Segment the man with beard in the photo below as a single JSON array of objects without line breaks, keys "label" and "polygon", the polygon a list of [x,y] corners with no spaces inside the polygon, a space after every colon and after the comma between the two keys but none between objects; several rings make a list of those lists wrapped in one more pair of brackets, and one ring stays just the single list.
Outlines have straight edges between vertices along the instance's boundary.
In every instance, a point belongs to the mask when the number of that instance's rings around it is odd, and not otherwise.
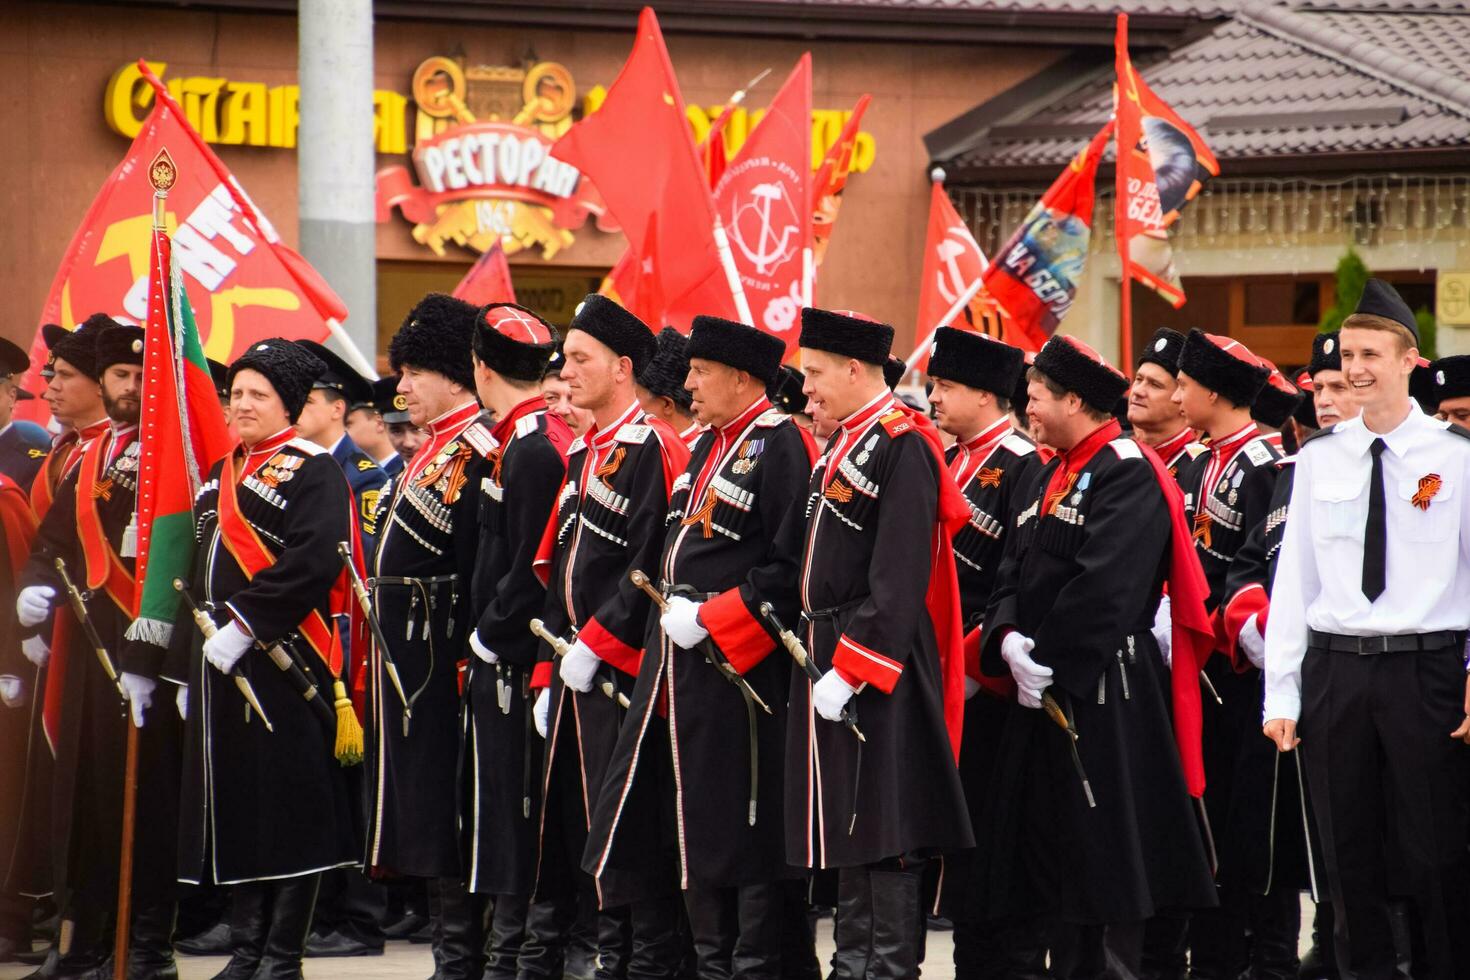
[{"label": "man with beard", "polygon": [[[231,885],[230,960],[215,980],[300,980],[303,951],[323,870],[352,866],[359,851],[347,774],[348,747],[335,754],[336,725],[322,718],[323,702],[350,711],[342,678],[342,638],[336,621],[346,610],[346,581],[336,548],[353,534],[351,495],[338,466],[319,446],[298,437],[293,426],[322,363],[294,343],[277,338],[256,342],[230,366],[231,414],[241,444],[212,467],[194,502],[199,602],[214,623],[211,636],[182,624],[175,629],[162,675],[174,685],[174,699],[187,724],[182,811],[177,865],[179,880],[196,885]],[[274,662],[273,650],[290,659],[316,693],[310,700]],[[249,709],[231,674],[248,678],[265,717]]]},{"label": "man with beard", "polygon": [[[1273,818],[1272,800],[1295,803],[1297,780],[1258,737],[1262,677],[1256,665],[1221,648],[1204,670],[1220,700],[1208,697],[1203,702],[1207,784],[1205,800],[1218,851],[1219,908],[1196,915],[1190,927],[1191,972],[1202,980],[1226,980],[1247,969],[1265,978],[1294,977],[1298,969],[1297,942],[1299,930],[1298,861],[1286,859],[1302,852],[1287,824]],[[1270,509],[1280,453],[1251,417],[1251,411],[1271,371],[1239,341],[1193,330],[1181,352],[1180,381],[1175,397],[1189,424],[1210,436],[1210,452],[1197,463],[1184,490],[1198,555],[1210,588],[1207,609],[1217,615],[1227,597],[1227,575],[1239,549]]]},{"label": "man with beard", "polygon": [[470,892],[491,896],[493,906],[483,980],[515,980],[535,871],[542,742],[533,728],[531,676],[537,662],[539,641],[529,630],[529,621],[542,613],[546,600],[545,584],[534,575],[533,560],[565,474],[565,453],[574,438],[560,419],[549,414],[538,387],[554,348],[555,329],[533,313],[514,304],[490,304],[476,313],[472,365],[479,400],[497,419],[489,434],[491,467],[476,489],[479,505],[479,553],[469,589],[475,624],[468,637],[473,657],[466,686],[461,788],[462,847]]},{"label": "man with beard", "polygon": [[[598,942],[602,972],[643,977],[671,977],[679,958],[677,904],[673,897],[673,839],[663,838],[659,852],[647,854],[639,874],[605,874],[597,883],[581,869],[592,807],[603,785],[624,715],[616,697],[629,693],[639,669],[651,600],[627,578],[631,569],[656,567],[674,480],[688,462],[687,448],[668,425],[645,414],[637,402],[635,379],[654,354],[655,337],[644,323],[614,302],[594,293],[581,303],[565,338],[563,374],[573,405],[592,414],[593,426],[570,446],[566,481],[536,558],[549,583],[545,625],[570,645],[553,672],[549,663],[535,682],[550,685],[537,696],[537,724],[547,735],[540,859],[527,936],[520,959],[521,977],[559,976],[562,945],[579,902],[599,905]],[[664,895],[650,900],[645,878],[663,878]]]},{"label": "man with beard", "polygon": [[[1139,972],[1144,923],[1162,909],[1208,907],[1215,899],[1204,847],[1189,801],[1204,783],[1198,737],[1199,689],[1192,672],[1213,636],[1178,488],[1154,452],[1123,436],[1111,413],[1129,382],[1083,342],[1058,334],[1045,344],[1029,372],[1028,413],[1035,438],[1053,449],[1012,529],[986,614],[981,666],[995,676],[1010,671],[1022,710],[1011,712],[998,746],[993,790],[980,829],[986,905],[993,917],[1011,917],[1050,929],[1050,967],[1035,944],[1003,949],[1002,976],[1092,977],[1104,975],[1104,939],[1129,976]],[[1174,684],[1152,637],[1155,609],[1166,584],[1174,603],[1175,660],[1184,684]]]},{"label": "man with beard", "polygon": [[782,340],[728,319],[697,316],[688,343],[687,392],[702,432],[685,472],[676,479],[658,563],[644,569],[668,603],[661,616],[650,618],[633,702],[596,805],[583,867],[600,880],[638,872],[676,835],[678,871],[701,977],[776,980],[781,976],[783,916],[794,891],[799,898],[802,872],[787,864],[783,836],[782,759],[791,661],[778,644],[761,606],[768,602],[783,621],[794,622],[798,599],[792,586],[800,559],[806,486],[812,460],[799,429],[765,398],[785,350]]},{"label": "man with beard", "polygon": [[1141,354],[1129,389],[1127,418],[1137,440],[1153,449],[1171,474],[1181,481],[1187,479],[1188,464],[1206,451],[1205,447],[1195,440],[1195,431],[1186,424],[1182,410],[1172,397],[1178,386],[1179,359],[1186,337],[1164,326],[1156,331]]},{"label": "man with beard", "polygon": [[[75,923],[71,946],[58,960],[56,977],[111,977],[111,935],[113,928],[131,928],[128,978],[169,978],[177,975],[172,948],[175,885],[171,865],[177,844],[179,720],[166,706],[150,709],[156,681],[147,670],[122,658],[134,603],[139,419],[143,342],[142,328],[114,325],[57,344],[57,378],[73,370],[96,380],[111,428],[86,444],[80,461],[57,488],[55,502],[42,520],[16,601],[17,623],[27,631],[43,625],[66,600],[55,561],[62,559],[74,586],[86,590],[88,615],[119,678],[113,682],[75,622],[50,669],[63,686],[52,816],[58,881],[64,887],[66,915]],[[134,859],[132,923],[114,923],[125,751],[128,721],[141,728]],[[132,710],[119,712],[119,696]]]},{"label": "man with beard", "polygon": [[[792,673],[786,759],[787,859],[810,868],[839,868],[833,977],[903,978],[916,976],[922,940],[921,881],[929,857],[973,845],[973,838],[955,760],[959,748],[964,669],[952,536],[971,511],[945,470],[937,434],[924,416],[902,408],[883,378],[894,329],[862,315],[805,309],[799,342],[814,418],[829,417],[836,427],[808,485],[806,542],[799,582],[806,645],[823,676],[814,682],[803,673]],[[859,741],[843,719],[855,720],[868,740]]]},{"label": "man with beard", "polygon": [[428,439],[394,483],[392,494],[379,519],[380,530],[373,577],[375,607],[388,650],[374,649],[369,688],[368,760],[371,785],[366,865],[370,868],[428,880],[435,957],[441,980],[477,979],[483,967],[483,899],[466,891],[460,848],[456,790],[461,743],[460,676],[470,652],[467,635],[473,621],[470,599],[479,543],[479,489],[491,473],[491,428],[481,421],[470,356],[477,308],[445,294],[430,293],[410,311],[389,346],[389,356],[412,423],[428,433]]},{"label": "man with beard", "polygon": [[[986,683],[978,661],[984,616],[1007,537],[1030,490],[1039,460],[1032,443],[1016,435],[1010,423],[1010,397],[1023,370],[1023,352],[978,333],[943,327],[936,330],[927,372],[934,383],[929,398],[938,428],[956,439],[945,453],[950,475],[969,505],[968,519],[953,538],[966,643],[966,704],[959,766],[972,824],[977,824],[989,793],[997,740],[1015,700],[1014,691],[1004,684]],[[955,974],[962,980],[985,976],[989,964],[998,964],[991,939],[1016,924],[984,920],[982,883],[974,875],[973,852],[963,852],[945,866],[944,910],[955,923]]]}]

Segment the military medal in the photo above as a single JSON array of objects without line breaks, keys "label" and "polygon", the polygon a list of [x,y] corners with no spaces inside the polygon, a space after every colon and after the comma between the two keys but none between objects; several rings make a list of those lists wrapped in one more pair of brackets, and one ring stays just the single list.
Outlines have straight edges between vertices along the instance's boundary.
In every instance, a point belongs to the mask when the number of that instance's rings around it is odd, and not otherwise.
[{"label": "military medal", "polygon": [[743,442],[737,451],[738,459],[731,465],[732,472],[738,475],[747,475],[754,469],[757,459],[764,447],[764,439],[760,440],[747,440]]},{"label": "military medal", "polygon": [[1416,507],[1427,512],[1432,500],[1442,487],[1442,480],[1439,474],[1432,473],[1419,478],[1418,487],[1410,502]]},{"label": "military medal", "polygon": [[858,466],[862,466],[866,464],[876,446],[878,439],[878,435],[874,434],[865,445],[863,450],[856,456],[855,461]]}]

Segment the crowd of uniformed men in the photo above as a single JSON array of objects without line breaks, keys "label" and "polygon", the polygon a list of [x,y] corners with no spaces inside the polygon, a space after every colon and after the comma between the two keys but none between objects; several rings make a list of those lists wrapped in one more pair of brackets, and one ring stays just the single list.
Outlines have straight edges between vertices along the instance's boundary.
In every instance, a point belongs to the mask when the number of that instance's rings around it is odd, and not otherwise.
[{"label": "crowd of uniformed men", "polygon": [[[1374,280],[1340,332],[1320,334],[1290,378],[1231,338],[1158,329],[1127,377],[1084,343],[1058,334],[1033,356],[977,333],[940,328],[927,352],[927,413],[894,392],[893,328],[853,312],[802,311],[797,372],[781,339],[713,316],[658,334],[608,298],[588,296],[563,336],[530,309],[428,295],[410,312],[387,352],[396,378],[369,383],[323,345],[267,339],[215,374],[237,449],[209,467],[194,503],[193,606],[174,623],[133,622],[144,331],[97,314],[72,332],[47,327],[50,431],[11,418],[27,356],[6,343],[0,397],[0,739],[0,958],[36,961],[34,977],[111,978],[114,929],[130,928],[129,978],[175,978],[175,949],[231,954],[216,980],[299,978],[303,955],[372,954],[387,937],[429,940],[438,978],[916,978],[929,915],[952,920],[958,977],[1467,977],[1465,632],[1470,616],[1470,432],[1428,416],[1470,417],[1470,357],[1418,363],[1416,320],[1392,288]],[[141,729],[130,923],[116,923],[126,726]],[[831,965],[816,961],[815,907],[836,908]],[[1317,901],[1310,956],[1298,961],[1303,892]],[[32,927],[51,912],[59,923],[48,949],[32,951]]]}]

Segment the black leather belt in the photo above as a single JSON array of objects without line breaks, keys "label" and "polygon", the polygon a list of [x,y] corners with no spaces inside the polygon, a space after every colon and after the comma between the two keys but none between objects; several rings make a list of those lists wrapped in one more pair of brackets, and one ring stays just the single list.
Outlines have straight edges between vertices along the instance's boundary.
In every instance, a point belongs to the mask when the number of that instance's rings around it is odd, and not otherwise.
[{"label": "black leather belt", "polygon": [[1364,656],[1385,653],[1411,652],[1464,646],[1465,632],[1448,630],[1426,633],[1378,636],[1360,636],[1329,633],[1316,630],[1309,630],[1309,647],[1336,652],[1353,653]]}]

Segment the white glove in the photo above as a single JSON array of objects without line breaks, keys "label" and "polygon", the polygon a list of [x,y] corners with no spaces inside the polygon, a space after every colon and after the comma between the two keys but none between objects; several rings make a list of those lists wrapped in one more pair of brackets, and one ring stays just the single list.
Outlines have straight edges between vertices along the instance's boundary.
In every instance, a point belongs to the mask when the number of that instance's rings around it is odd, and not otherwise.
[{"label": "white glove", "polygon": [[850,685],[833,669],[824,674],[813,686],[812,695],[812,703],[818,714],[828,721],[840,722],[843,710],[855,692],[855,688]]},{"label": "white glove", "polygon": [[974,679],[966,675],[964,687],[964,698],[967,702],[970,699],[982,689],[982,685]]},{"label": "white glove", "polygon": [[594,675],[601,661],[588,645],[578,639],[563,658],[559,670],[560,676],[566,686],[580,693],[587,693],[592,690]]},{"label": "white glove", "polygon": [[543,739],[547,737],[549,724],[550,694],[549,688],[542,688],[539,693],[533,707],[533,719],[537,732]]},{"label": "white glove", "polygon": [[49,659],[49,647],[45,638],[39,635],[34,635],[22,641],[22,651],[27,660],[38,668],[44,667]]},{"label": "white glove", "polygon": [[204,642],[203,653],[206,660],[222,673],[228,674],[251,647],[254,640],[233,620]]},{"label": "white glove", "polygon": [[188,716],[189,696],[189,688],[185,685],[179,685],[177,689],[175,697],[176,708],[178,712],[180,719],[186,721]]},{"label": "white glove", "polygon": [[1035,645],[1033,640],[1013,630],[1002,640],[1001,656],[1010,667],[1012,675],[1018,687],[1017,698],[1021,705],[1030,708],[1040,708],[1042,693],[1051,685],[1053,672],[1051,668],[1039,664],[1029,656]]},{"label": "white glove", "polygon": [[696,603],[683,596],[674,596],[668,599],[666,611],[660,616],[660,624],[663,630],[680,648],[691,649],[711,635],[698,620],[698,613],[703,603]]},{"label": "white glove", "polygon": [[122,672],[119,676],[119,684],[123,698],[130,706],[133,724],[138,728],[144,727],[144,710],[151,706],[153,693],[156,688],[156,680],[128,672]]},{"label": "white glove", "polygon": [[494,664],[498,663],[500,658],[480,641],[477,630],[471,632],[469,639],[470,646],[475,655],[488,664]]},{"label": "white glove", "polygon": [[16,607],[19,625],[25,628],[36,626],[43,622],[50,613],[52,601],[56,594],[52,587],[43,585],[34,585],[22,589],[17,596]]},{"label": "white glove", "polygon": [[1258,614],[1252,614],[1245,623],[1239,636],[1239,644],[1253,666],[1259,669],[1265,669],[1265,642],[1258,624]]},{"label": "white glove", "polygon": [[0,675],[0,701],[6,708],[13,708],[21,705],[24,699],[25,687],[23,679],[14,675]]},{"label": "white glove", "polygon": [[1166,666],[1170,666],[1172,662],[1171,656],[1172,634],[1172,610],[1170,598],[1167,594],[1162,596],[1160,602],[1151,631],[1159,647],[1161,655]]}]

